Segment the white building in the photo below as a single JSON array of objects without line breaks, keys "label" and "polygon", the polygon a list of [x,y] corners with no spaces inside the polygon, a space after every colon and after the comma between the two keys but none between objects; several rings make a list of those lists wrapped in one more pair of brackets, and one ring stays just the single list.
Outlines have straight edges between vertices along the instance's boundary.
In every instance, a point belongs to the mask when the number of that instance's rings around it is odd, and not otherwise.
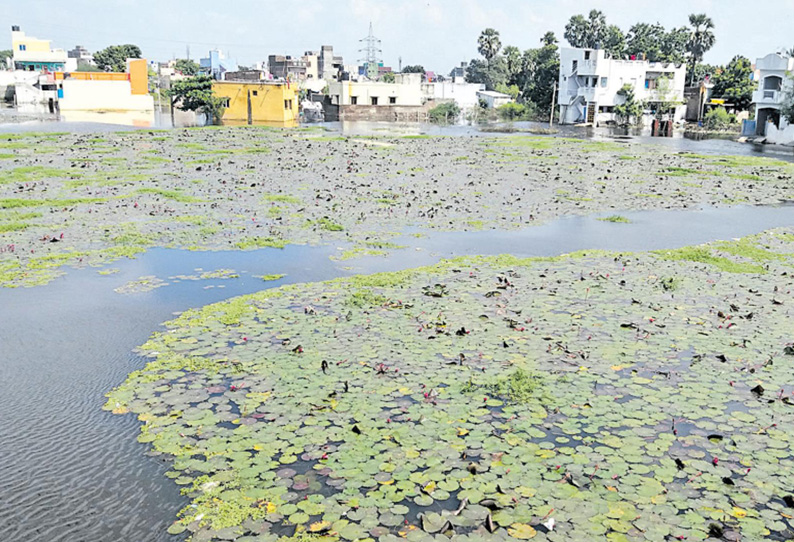
[{"label": "white building", "polygon": [[[674,101],[682,105],[676,106],[673,120],[680,121],[685,116],[684,93],[687,66],[670,63],[654,63],[643,60],[627,60],[608,58],[604,50],[569,48],[561,48],[558,102],[560,110],[560,124],[585,123],[596,124],[614,121],[613,106],[623,103],[623,98],[617,94],[625,84],[633,86],[635,100],[646,103],[646,114],[655,111],[654,103]],[[670,83],[663,83],[664,78]]]},{"label": "white building", "polygon": [[778,54],[770,54],[762,58],[757,59],[756,64],[757,73],[756,78],[759,82],[758,88],[753,94],[753,102],[756,108],[756,134],[766,137],[767,142],[783,144],[794,142],[794,125],[790,125],[780,113],[788,92],[794,92],[794,82],[789,73],[794,71],[794,57],[789,57]]},{"label": "white building", "polygon": [[427,101],[422,89],[421,74],[395,74],[395,83],[389,83],[373,81],[333,81],[328,83],[330,96],[332,105],[346,106],[351,105],[382,106],[386,105],[411,106],[421,106]]},{"label": "white building", "polygon": [[486,105],[489,109],[497,108],[503,105],[514,102],[513,98],[509,95],[493,91],[481,90],[476,92],[478,100],[483,100]]},{"label": "white building", "polygon": [[451,81],[435,82],[426,84],[428,98],[436,100],[452,100],[463,110],[473,109],[479,105],[479,100],[478,93],[485,91],[485,85],[474,83],[467,83],[461,78],[455,78]]}]

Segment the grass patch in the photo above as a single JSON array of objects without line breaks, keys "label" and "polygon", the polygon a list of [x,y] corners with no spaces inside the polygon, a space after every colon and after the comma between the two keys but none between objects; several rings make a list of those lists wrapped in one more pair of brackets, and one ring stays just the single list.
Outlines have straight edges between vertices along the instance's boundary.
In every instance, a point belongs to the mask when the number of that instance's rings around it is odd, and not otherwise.
[{"label": "grass patch", "polygon": [[48,206],[51,207],[67,207],[82,204],[105,202],[107,198],[85,198],[63,199],[29,199],[7,198],[5,199],[0,199],[0,209],[7,209]]},{"label": "grass patch", "polygon": [[300,204],[301,200],[296,197],[284,194],[264,194],[262,197],[263,201],[270,202],[279,203],[296,204]]},{"label": "grass patch", "polygon": [[724,272],[737,273],[747,273],[764,274],[765,270],[760,266],[755,264],[736,262],[727,258],[715,255],[708,247],[685,247],[683,248],[667,251],[655,251],[652,253],[664,259],[674,261],[686,261],[705,264],[713,266]]},{"label": "grass patch", "polygon": [[328,218],[327,217],[323,217],[316,222],[316,226],[323,230],[330,231],[344,231],[344,227]]},{"label": "grass patch", "polygon": [[620,215],[613,215],[597,219],[601,221],[613,223],[632,223],[629,219]]},{"label": "grass patch", "polygon": [[358,289],[350,294],[346,301],[347,304],[360,308],[379,306],[382,306],[388,302],[388,298],[378,294],[368,289]]},{"label": "grass patch", "polygon": [[785,256],[781,254],[767,250],[758,246],[754,241],[752,237],[748,238],[743,238],[737,241],[723,242],[718,243],[714,246],[722,252],[760,262],[767,261],[778,261],[785,260]]},{"label": "grass patch", "polygon": [[264,248],[276,248],[283,249],[288,243],[283,240],[270,237],[248,237],[243,239],[235,244],[236,248],[244,250]]},{"label": "grass patch", "polygon": [[14,232],[18,231],[22,231],[28,228],[30,224],[26,222],[6,222],[4,223],[0,223],[0,234]]}]

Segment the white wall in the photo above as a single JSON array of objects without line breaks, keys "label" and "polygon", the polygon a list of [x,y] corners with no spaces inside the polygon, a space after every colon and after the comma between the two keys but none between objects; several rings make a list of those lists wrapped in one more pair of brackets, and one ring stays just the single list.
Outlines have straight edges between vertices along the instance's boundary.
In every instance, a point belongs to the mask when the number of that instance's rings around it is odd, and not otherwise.
[{"label": "white wall", "polygon": [[479,104],[478,92],[485,90],[485,85],[472,83],[448,82],[442,82],[430,83],[428,86],[433,89],[432,98],[438,100],[447,100],[452,99],[462,109],[467,109],[475,107]]},{"label": "white wall", "polygon": [[72,110],[95,111],[154,111],[154,105],[153,98],[148,95],[132,95],[130,81],[88,81],[65,79],[63,83],[63,96],[60,100],[60,110],[65,111]]},{"label": "white wall", "polygon": [[[424,101],[420,79],[410,78],[411,83],[403,84],[366,81],[362,82],[345,81],[329,83],[329,93],[332,98],[332,103],[339,105],[351,105],[351,96],[357,96],[357,105],[371,105],[371,98],[378,97],[378,105],[395,105],[418,106],[423,105]],[[396,97],[396,104],[390,104],[390,97]]]},{"label": "white wall", "polygon": [[794,144],[794,125],[789,125],[785,119],[781,117],[780,122],[780,127],[778,128],[772,123],[767,123],[766,132],[767,143],[782,144],[789,145]]},{"label": "white wall", "polygon": [[[563,48],[559,51],[561,57],[558,100],[562,113],[562,123],[576,123],[583,115],[585,103],[595,102],[598,107],[612,107],[623,102],[623,98],[617,93],[626,83],[633,86],[635,98],[639,101],[660,99],[658,93],[653,90],[646,90],[645,85],[646,78],[668,77],[672,79],[671,95],[676,101],[683,102],[687,66],[634,60],[611,59],[606,57],[604,50],[595,50]],[[675,118],[680,121],[685,112],[685,108],[677,108]],[[611,115],[602,115],[596,117],[601,121],[611,120]],[[577,61],[577,69],[573,68],[573,61]],[[590,58],[586,60],[587,52]]]}]

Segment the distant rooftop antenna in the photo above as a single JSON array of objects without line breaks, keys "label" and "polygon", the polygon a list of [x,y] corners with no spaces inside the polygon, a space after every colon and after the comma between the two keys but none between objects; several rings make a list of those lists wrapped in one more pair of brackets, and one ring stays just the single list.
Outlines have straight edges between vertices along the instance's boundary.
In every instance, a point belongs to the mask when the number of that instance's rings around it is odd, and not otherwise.
[{"label": "distant rooftop antenna", "polygon": [[365,52],[365,57],[358,62],[364,62],[367,68],[367,77],[372,80],[377,79],[379,65],[381,61],[380,56],[382,53],[380,46],[382,41],[374,36],[372,23],[370,21],[369,30],[369,35],[365,38],[358,41],[365,43],[365,47],[358,52]]}]

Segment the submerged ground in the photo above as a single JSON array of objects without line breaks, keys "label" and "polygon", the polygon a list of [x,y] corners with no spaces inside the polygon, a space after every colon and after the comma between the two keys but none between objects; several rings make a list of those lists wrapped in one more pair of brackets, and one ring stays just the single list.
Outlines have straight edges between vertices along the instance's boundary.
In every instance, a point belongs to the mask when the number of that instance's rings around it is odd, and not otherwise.
[{"label": "submerged ground", "polygon": [[[168,474],[190,500],[168,532],[195,540],[565,540],[786,540],[794,538],[792,335],[794,224],[739,240],[653,253],[581,253],[557,258],[475,257],[441,262],[433,267],[278,288],[185,312],[141,348],[153,361],[110,392],[106,408],[118,415],[136,413],[142,424],[140,439],[173,465]],[[651,146],[550,138],[337,138],[319,132],[224,129],[85,135],[62,134],[2,136],[0,148],[0,284],[8,288],[49,282],[69,266],[101,265],[100,274],[115,272],[104,264],[159,245],[204,250],[280,247],[290,243],[345,244],[340,260],[407,249],[394,243],[401,231],[519,229],[566,215],[620,210],[777,203],[794,199],[794,165],[766,158],[673,154]],[[143,277],[116,290],[131,295],[164,285],[159,277]],[[237,271],[215,268],[171,280],[236,279]]]},{"label": "submerged ground", "polygon": [[794,199],[794,164],[758,157],[727,157],[669,153],[654,146],[544,137],[447,137],[355,138],[329,137],[315,130],[279,131],[253,127],[86,135],[64,134],[20,134],[0,136],[0,286],[34,285],[51,281],[64,267],[103,264],[157,245],[196,249],[249,249],[297,243],[349,242],[342,259],[400,249],[391,239],[408,226],[435,230],[518,229],[562,216],[612,210],[682,208],[704,204],[721,205],[773,203]]}]

